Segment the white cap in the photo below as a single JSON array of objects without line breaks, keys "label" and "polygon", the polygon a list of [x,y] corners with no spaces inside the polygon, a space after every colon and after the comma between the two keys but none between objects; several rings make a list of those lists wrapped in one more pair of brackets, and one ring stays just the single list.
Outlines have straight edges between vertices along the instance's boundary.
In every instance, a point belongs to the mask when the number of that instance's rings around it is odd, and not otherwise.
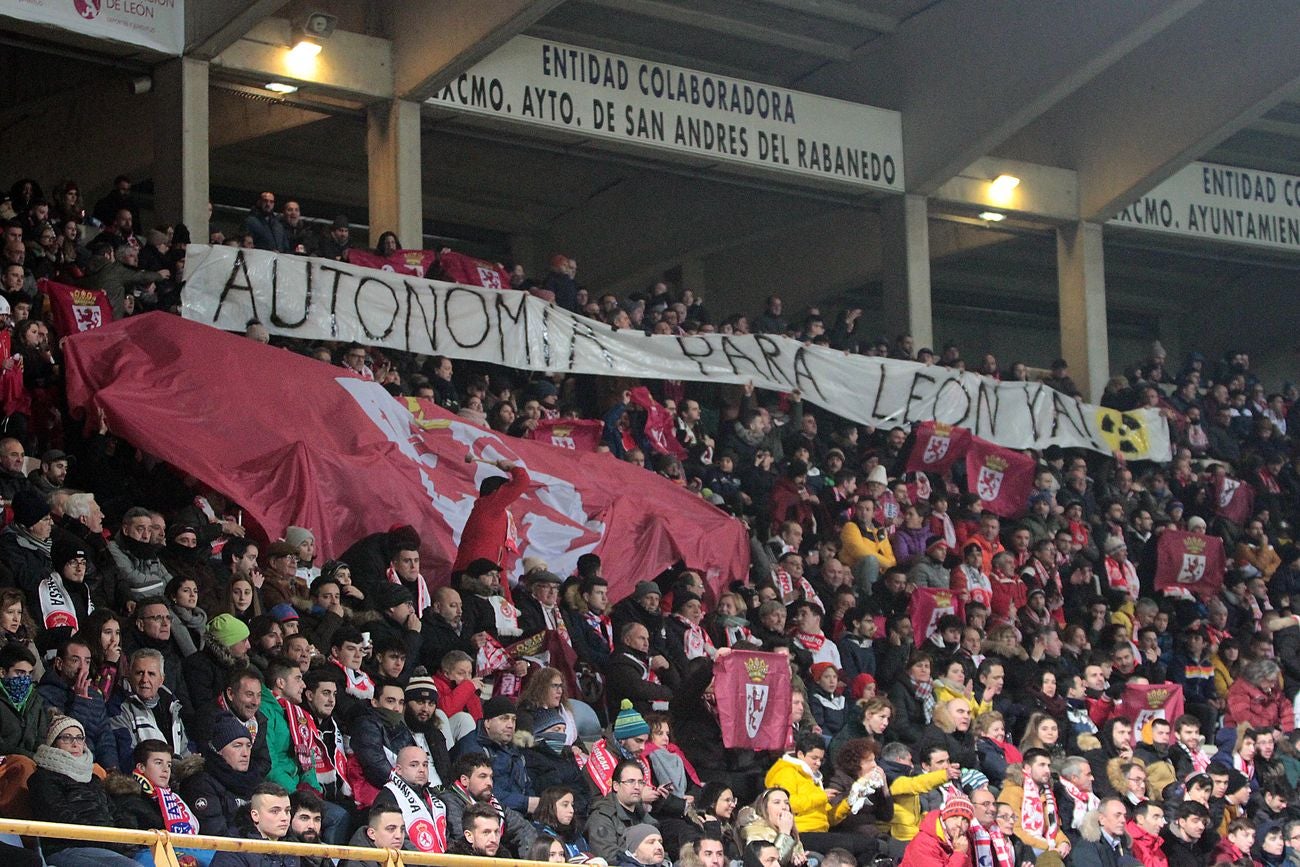
[{"label": "white cap", "polygon": [[0,315],[11,315],[11,307],[7,299],[0,297]]},{"label": "white cap", "polygon": [[886,469],[881,465],[877,465],[870,472],[867,479],[867,483],[877,483],[888,486],[888,478]]}]

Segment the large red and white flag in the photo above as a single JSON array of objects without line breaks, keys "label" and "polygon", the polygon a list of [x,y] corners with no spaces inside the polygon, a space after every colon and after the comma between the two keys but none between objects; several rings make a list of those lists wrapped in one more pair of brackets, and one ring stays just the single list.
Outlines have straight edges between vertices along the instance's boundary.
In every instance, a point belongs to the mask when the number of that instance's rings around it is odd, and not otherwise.
[{"label": "large red and white flag", "polygon": [[38,291],[46,295],[49,301],[55,332],[62,337],[99,327],[113,320],[111,306],[107,295],[103,290],[74,287],[43,278],[37,282]]},{"label": "large red and white flag", "polygon": [[436,251],[420,250],[398,250],[388,256],[382,256],[372,251],[351,248],[348,252],[348,261],[355,265],[423,278],[437,258]]},{"label": "large red and white flag", "polygon": [[972,434],[968,429],[931,421],[925,421],[918,425],[915,431],[915,440],[906,465],[907,471],[930,472],[942,475],[947,473],[953,464],[964,456],[972,439]]},{"label": "large red and white flag", "polygon": [[1254,489],[1245,482],[1224,475],[1218,477],[1214,485],[1216,514],[1236,524],[1244,524],[1252,513],[1254,502]]},{"label": "large red and white flag", "polygon": [[970,491],[979,497],[981,508],[1007,518],[1019,517],[1025,510],[1033,487],[1036,463],[1033,458],[999,446],[977,437],[972,437],[966,453],[967,485]]},{"label": "large red and white flag", "polygon": [[601,420],[559,418],[539,420],[534,428],[526,434],[527,439],[581,452],[593,452],[600,443],[604,425]]},{"label": "large red and white flag", "polygon": [[114,434],[233,498],[268,538],[278,538],[289,524],[313,529],[323,557],[335,556],[359,538],[410,522],[421,533],[424,575],[446,580],[481,481],[501,471],[482,461],[511,460],[525,467],[535,486],[511,507],[522,556],[541,556],[558,574],[571,574],[581,553],[594,552],[603,557],[613,599],[631,592],[635,583],[680,561],[703,572],[713,590],[748,573],[748,546],[743,525],[691,493],[654,474],[599,453],[583,453],[505,436],[469,423],[425,400],[394,398],[380,386],[333,366],[161,313],[151,313],[73,336],[65,346],[69,405],[93,419],[102,408]]},{"label": "large red and white flag", "polygon": [[1166,530],[1161,533],[1157,545],[1156,589],[1161,591],[1172,588],[1178,588],[1192,592],[1204,601],[1214,597],[1221,591],[1226,569],[1226,557],[1222,540],[1216,536],[1173,530]]},{"label": "large red and white flag", "polygon": [[791,677],[788,657],[773,653],[734,650],[719,659],[714,667],[714,689],[724,747],[760,750],[784,749],[791,724]]}]

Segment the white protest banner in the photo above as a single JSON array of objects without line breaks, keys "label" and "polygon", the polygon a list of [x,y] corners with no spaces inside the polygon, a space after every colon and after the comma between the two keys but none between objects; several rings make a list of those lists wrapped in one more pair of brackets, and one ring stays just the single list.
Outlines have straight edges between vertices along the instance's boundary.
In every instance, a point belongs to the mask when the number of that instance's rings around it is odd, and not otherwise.
[{"label": "white protest banner", "polygon": [[548,128],[620,149],[651,150],[690,163],[766,172],[849,187],[903,192],[901,113],[770,85],[519,35],[443,87],[426,105],[491,121]]},{"label": "white protest banner", "polygon": [[0,0],[0,18],[50,26],[101,39],[125,43],[173,55],[181,55],[184,45],[184,0]]},{"label": "white protest banner", "polygon": [[1186,166],[1108,222],[1109,226],[1157,232],[1191,238],[1199,238],[1300,253],[1300,176],[1273,173],[1208,163],[1197,162]]},{"label": "white protest banner", "polygon": [[1080,447],[1133,459],[1170,460],[1170,442],[1166,421],[1154,410],[1120,412],[1083,403],[1037,383],[1001,383],[978,375],[914,362],[859,356],[774,335],[702,335],[678,337],[612,330],[608,325],[571,313],[525,293],[437,282],[339,262],[221,246],[189,245],[182,303],[183,317],[227,330],[242,331],[250,317],[260,318],[271,334],[310,340],[344,341],[410,352],[492,363],[523,370],[744,384],[785,392],[798,389],[806,399],[847,419],[874,426],[910,425],[927,419],[962,426],[978,436],[1008,448]]}]

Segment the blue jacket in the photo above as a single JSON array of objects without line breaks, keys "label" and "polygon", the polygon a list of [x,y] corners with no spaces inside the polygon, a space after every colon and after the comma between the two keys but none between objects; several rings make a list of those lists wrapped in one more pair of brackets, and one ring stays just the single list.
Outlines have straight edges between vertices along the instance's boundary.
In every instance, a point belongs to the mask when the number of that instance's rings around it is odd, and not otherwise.
[{"label": "blue jacket", "polygon": [[47,708],[75,718],[81,725],[86,735],[87,743],[97,763],[107,770],[114,770],[120,767],[116,740],[111,727],[104,697],[98,689],[90,686],[88,698],[76,695],[71,687],[51,668],[46,671],[36,688]]},{"label": "blue jacket", "polygon": [[463,755],[481,752],[491,759],[493,770],[493,792],[497,799],[507,807],[527,815],[528,799],[536,794],[528,775],[525,759],[520,749],[514,743],[499,745],[488,738],[483,723],[479,722],[475,730],[458,741],[452,752],[453,761]]}]

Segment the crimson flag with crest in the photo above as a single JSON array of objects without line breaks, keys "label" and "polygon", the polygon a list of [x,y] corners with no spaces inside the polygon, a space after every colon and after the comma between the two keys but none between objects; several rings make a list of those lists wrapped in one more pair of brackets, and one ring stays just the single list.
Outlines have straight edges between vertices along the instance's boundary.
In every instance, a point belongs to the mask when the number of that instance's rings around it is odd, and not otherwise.
[{"label": "crimson flag with crest", "polygon": [[1157,562],[1155,585],[1157,590],[1179,588],[1193,593],[1204,601],[1216,597],[1222,588],[1226,567],[1226,557],[1222,540],[1217,536],[1167,529],[1161,533],[1157,545]]},{"label": "crimson flag with crest", "polygon": [[943,475],[947,473],[955,462],[964,456],[972,440],[972,433],[967,429],[932,421],[924,421],[915,428],[915,440],[907,461],[906,471],[927,472]]},{"label": "crimson flag with crest", "polygon": [[788,657],[779,654],[742,650],[734,650],[719,658],[714,667],[714,691],[724,747],[763,750],[784,750],[791,723],[791,677]]},{"label": "crimson flag with crest", "polygon": [[967,485],[970,491],[979,497],[981,508],[1005,518],[1015,518],[1024,513],[1033,485],[1037,464],[1033,458],[973,436],[966,453]]},{"label": "crimson flag with crest", "polygon": [[112,311],[108,296],[103,290],[79,288],[42,278],[37,284],[38,290],[48,298],[56,332],[61,338],[99,327],[113,321]]}]

